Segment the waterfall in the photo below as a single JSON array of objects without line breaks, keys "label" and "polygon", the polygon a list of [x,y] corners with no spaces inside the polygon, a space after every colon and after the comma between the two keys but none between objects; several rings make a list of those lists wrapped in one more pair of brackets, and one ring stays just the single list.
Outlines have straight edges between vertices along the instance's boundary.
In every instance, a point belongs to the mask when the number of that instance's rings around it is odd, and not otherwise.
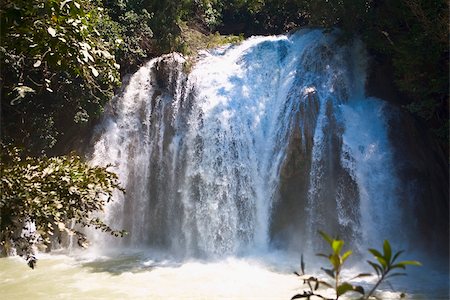
[{"label": "waterfall", "polygon": [[289,36],[253,37],[239,44],[201,52],[191,72],[185,72],[186,61],[180,54],[171,54],[151,60],[131,77],[123,92],[113,99],[96,131],[91,163],[101,165],[111,164],[127,191],[125,195],[118,194],[106,210],[105,221],[113,227],[128,230],[128,237],[119,241],[96,236],[96,243],[114,243],[126,246],[147,246],[162,249],[180,257],[219,257],[266,250],[275,244],[281,247],[300,244],[305,240],[313,241],[317,229],[324,229],[358,245],[370,236],[387,237],[401,219],[396,192],[396,176],[387,130],[389,124],[384,101],[365,97],[366,57],[362,44],[356,42],[351,45],[339,45],[334,33],[324,33],[320,30],[303,30]]}]

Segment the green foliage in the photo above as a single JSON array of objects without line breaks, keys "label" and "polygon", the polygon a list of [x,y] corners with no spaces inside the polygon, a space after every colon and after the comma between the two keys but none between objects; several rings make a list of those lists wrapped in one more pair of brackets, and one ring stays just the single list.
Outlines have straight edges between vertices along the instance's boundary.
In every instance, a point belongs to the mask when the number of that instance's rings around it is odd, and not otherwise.
[{"label": "green foliage", "polygon": [[399,251],[393,254],[390,243],[386,239],[383,244],[383,253],[375,249],[369,249],[369,251],[375,258],[379,262],[367,261],[370,266],[374,269],[376,273],[378,278],[377,282],[369,293],[368,293],[366,298],[369,298],[375,291],[378,286],[382,282],[386,279],[397,276],[404,276],[407,274],[400,272],[394,273],[390,272],[396,269],[405,269],[407,265],[421,266],[421,263],[417,261],[404,261],[396,262],[397,258],[405,251]]},{"label": "green foliage", "polygon": [[238,36],[234,35],[221,35],[217,32],[209,34],[203,34],[196,30],[191,29],[188,25],[181,23],[180,27],[182,31],[181,37],[185,47],[182,52],[183,54],[187,55],[196,56],[199,50],[203,49],[207,49],[221,46],[227,44],[233,44],[241,42],[244,38],[243,35]]},{"label": "green foliage", "polygon": [[6,0],[1,2],[0,11],[2,16],[0,37],[2,41],[0,49],[1,69],[2,115],[2,135],[8,139],[15,139],[17,143],[28,144],[37,150],[53,148],[60,131],[61,123],[67,123],[69,119],[74,123],[85,123],[90,117],[98,115],[102,110],[103,104],[113,96],[115,87],[120,84],[119,67],[112,53],[118,45],[104,40],[98,30],[100,24],[108,21],[108,16],[104,12],[103,8],[88,0],[31,0]]},{"label": "green foliage", "polygon": [[371,27],[364,33],[366,42],[370,48],[390,58],[395,69],[395,76],[397,87],[412,100],[408,107],[410,111],[427,120],[432,127],[446,126],[448,129],[448,92],[449,88],[448,71],[448,46],[448,2],[443,0],[432,1],[422,0],[404,0],[400,1],[389,2],[384,5],[374,6],[369,21]]},{"label": "green foliage", "polygon": [[150,26],[153,14],[141,6],[139,1],[103,1],[106,13],[109,15],[110,21],[101,23],[99,27],[99,31],[110,44],[117,42],[120,46],[116,48],[115,55],[116,59],[121,66],[121,73],[125,74],[129,72],[134,72],[135,68],[139,66],[144,60],[156,55],[154,42],[152,40],[153,36],[153,32]]},{"label": "green foliage", "polygon": [[[331,300],[336,300],[343,295],[349,292],[354,292],[362,295],[362,299],[369,299],[373,294],[381,283],[387,279],[396,276],[406,275],[406,273],[391,273],[392,270],[399,269],[405,269],[407,265],[411,265],[420,266],[421,264],[416,261],[404,261],[396,262],[397,258],[404,252],[400,251],[394,254],[388,241],[386,239],[383,244],[383,254],[379,251],[375,249],[369,249],[369,252],[375,257],[378,262],[368,261],[369,265],[375,270],[378,280],[371,290],[367,294],[362,286],[353,285],[348,281],[373,275],[369,273],[361,273],[346,281],[342,281],[341,277],[341,273],[343,266],[352,253],[351,249],[342,253],[344,245],[344,241],[339,239],[332,238],[324,232],[319,231],[319,233],[329,246],[332,252],[327,254],[320,253],[316,255],[326,258],[331,266],[331,268],[322,268],[326,275],[331,278],[333,282],[331,283],[313,276],[305,275],[305,265],[302,254],[301,261],[301,274],[294,272],[309,288],[300,294],[295,295],[290,299],[298,299],[305,298],[309,300],[314,296],[322,299]],[[335,298],[327,298],[318,291],[321,286],[334,289],[336,296]]]},{"label": "green foliage", "polygon": [[150,26],[153,30],[154,36],[157,42],[155,46],[158,53],[165,53],[178,50],[181,44],[180,36],[181,32],[179,25],[181,21],[189,15],[192,2],[192,0],[167,0],[163,1],[159,0],[144,0],[140,6],[148,11],[155,13],[150,22]]},{"label": "green foliage", "polygon": [[221,23],[222,19],[222,11],[224,3],[219,0],[193,0],[191,6],[191,12],[189,17],[190,21],[193,21],[204,24],[207,28],[211,30]]},{"label": "green foliage", "polygon": [[[124,231],[114,231],[94,214],[101,212],[116,190],[123,191],[119,184],[117,175],[101,167],[91,167],[75,155],[48,158],[26,156],[16,148],[3,148],[0,166],[2,170],[1,184],[0,217],[0,247],[5,255],[14,246],[20,255],[33,259],[33,246],[41,244],[48,248],[54,238],[62,233],[76,236],[79,246],[87,247],[87,241],[84,234],[67,226],[68,222],[72,221],[83,227],[92,227],[115,236],[123,236]],[[34,223],[37,231],[27,233],[21,230],[28,223]]]},{"label": "green foliage", "polygon": [[[7,57],[2,57],[6,67],[17,80],[11,82],[11,86],[4,84],[10,93],[27,90],[29,92],[15,93],[12,104],[22,100],[32,90],[36,92],[46,91],[53,93],[61,83],[55,75],[59,72],[65,72],[74,77],[82,78],[83,82],[94,96],[111,95],[113,86],[119,82],[118,67],[112,54],[108,51],[115,46],[104,42],[95,28],[104,16],[102,8],[91,5],[89,1],[62,1],[58,0],[48,1],[33,0],[35,1],[2,1],[2,26],[3,54]],[[44,74],[39,77],[35,74]]]}]

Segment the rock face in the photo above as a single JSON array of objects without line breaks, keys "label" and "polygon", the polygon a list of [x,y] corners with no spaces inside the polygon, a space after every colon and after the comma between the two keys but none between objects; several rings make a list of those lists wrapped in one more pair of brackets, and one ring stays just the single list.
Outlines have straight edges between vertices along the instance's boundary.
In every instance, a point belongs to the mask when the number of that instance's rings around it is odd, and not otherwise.
[{"label": "rock face", "polygon": [[449,191],[448,156],[442,149],[440,144],[430,136],[429,132],[423,128],[421,124],[410,115],[397,108],[393,113],[396,117],[391,119],[390,136],[393,142],[395,151],[394,155],[397,162],[397,172],[403,189],[401,194],[402,200],[406,207],[412,206],[413,210],[411,217],[414,221],[414,229],[422,240],[422,246],[445,255],[448,255],[449,239]]},{"label": "rock face", "polygon": [[[319,100],[315,93],[308,93],[301,102],[300,109],[296,115],[288,142],[285,160],[281,168],[280,174],[279,193],[280,201],[274,206],[274,212],[272,216],[271,235],[274,244],[279,247],[286,247],[285,241],[293,240],[295,245],[288,245],[294,247],[298,247],[302,242],[300,238],[306,236],[306,229],[303,221],[307,219],[307,210],[306,208],[308,203],[307,194],[311,164],[311,159],[314,135],[314,130],[317,123],[317,119],[319,112]],[[306,125],[302,133],[301,121]]]},{"label": "rock face", "polygon": [[399,191],[404,205],[413,207],[411,218],[414,220],[414,230],[424,242],[417,244],[426,247],[432,247],[436,251],[444,255],[448,255],[449,247],[449,155],[441,144],[437,141],[432,132],[426,129],[426,125],[420,120],[411,115],[403,106],[409,102],[397,90],[394,84],[393,69],[391,65],[385,61],[373,60],[366,88],[368,95],[378,97],[392,104],[393,108],[391,112],[389,131],[389,137],[393,144],[394,154],[397,165],[397,171],[402,189]]},{"label": "rock face", "polygon": [[[448,252],[449,244],[449,187],[448,156],[437,141],[431,135],[420,121],[416,119],[405,109],[400,106],[406,102],[396,90],[388,65],[373,65],[366,87],[369,95],[381,98],[389,104],[387,110],[389,116],[388,137],[392,144],[395,172],[398,179],[396,191],[401,206],[410,221],[411,231],[421,242],[414,245],[445,256]],[[289,238],[296,235],[299,239],[290,240],[294,249],[305,242],[306,230],[304,223],[308,218],[308,191],[311,179],[312,149],[314,141],[314,132],[319,111],[319,101],[316,94],[309,94],[297,115],[295,124],[290,135],[284,163],[280,172],[281,177],[279,186],[280,202],[275,206],[271,227],[271,232],[275,245],[284,248]],[[324,167],[329,179],[324,185],[320,198],[327,199],[323,202],[327,207],[317,208],[326,213],[322,216],[326,221],[314,225],[332,230],[335,225],[341,228],[341,236],[358,236],[354,228],[342,226],[336,218],[335,194],[328,191],[335,191],[338,186],[345,186],[346,191],[339,196],[347,195],[348,215],[357,220],[360,211],[350,209],[359,205],[358,185],[346,169],[341,167],[342,143],[341,137],[343,128],[339,129],[339,123],[333,124],[331,111],[328,115],[331,123],[323,131],[330,136],[326,146],[332,154],[328,157],[329,161]],[[300,120],[304,120],[303,124],[310,124],[301,134]]]}]

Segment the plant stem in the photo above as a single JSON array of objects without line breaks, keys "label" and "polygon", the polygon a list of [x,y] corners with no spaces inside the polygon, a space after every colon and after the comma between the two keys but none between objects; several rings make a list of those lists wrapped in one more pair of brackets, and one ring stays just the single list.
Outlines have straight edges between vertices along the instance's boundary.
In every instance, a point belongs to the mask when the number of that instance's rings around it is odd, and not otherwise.
[{"label": "plant stem", "polygon": [[375,285],[374,286],[367,295],[364,299],[369,299],[369,298],[375,291],[379,285],[384,279],[385,276],[387,272],[383,274],[382,275]]},{"label": "plant stem", "polygon": [[340,274],[339,270],[340,272],[339,267],[336,271],[335,286],[336,296],[336,300],[340,299],[339,298],[338,292],[339,280],[339,272]]}]

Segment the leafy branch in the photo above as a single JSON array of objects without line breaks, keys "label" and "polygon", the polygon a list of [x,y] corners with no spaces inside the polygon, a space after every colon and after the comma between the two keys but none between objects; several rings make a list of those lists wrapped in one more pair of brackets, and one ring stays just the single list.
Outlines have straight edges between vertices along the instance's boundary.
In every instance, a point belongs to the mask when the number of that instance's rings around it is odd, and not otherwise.
[{"label": "leafy branch", "polygon": [[[93,167],[82,161],[80,157],[75,155],[48,158],[44,157],[31,157],[24,155],[22,151],[17,148],[2,147],[0,166],[2,170],[0,185],[2,191],[0,199],[0,251],[7,255],[9,250],[15,248],[19,255],[26,257],[30,265],[33,256],[33,246],[40,245],[46,248],[53,242],[59,241],[58,236],[62,233],[77,237],[78,246],[87,247],[88,243],[86,236],[81,232],[65,225],[72,221],[82,227],[90,227],[108,233],[117,237],[125,235],[125,231],[113,230],[99,218],[94,215],[102,211],[115,192],[125,192],[120,185],[117,175],[102,167]],[[26,230],[27,224],[34,224],[35,230]]]},{"label": "leafy branch", "polygon": [[421,266],[421,263],[417,261],[401,261],[396,263],[397,258],[404,252],[403,250],[399,251],[392,255],[392,251],[390,243],[386,239],[383,244],[383,254],[375,249],[369,249],[369,252],[374,255],[374,256],[379,263],[367,260],[369,266],[370,264],[377,274],[378,280],[374,286],[367,295],[364,299],[368,299],[375,291],[380,284],[385,280],[392,277],[399,276],[406,276],[407,274],[403,272],[392,273],[391,271],[397,269],[401,269],[405,270],[407,265]]},{"label": "leafy branch", "polygon": [[[351,284],[349,281],[359,278],[373,276],[369,273],[361,273],[346,281],[343,281],[342,274],[343,265],[352,254],[351,249],[342,253],[344,245],[344,241],[337,238],[332,238],[323,231],[318,232],[328,244],[332,251],[328,254],[319,253],[318,256],[323,257],[330,263],[331,268],[321,268],[327,276],[331,278],[331,283],[312,276],[306,275],[305,270],[305,265],[302,254],[301,259],[301,273],[294,272],[309,288],[300,294],[294,295],[290,300],[305,298],[309,300],[314,296],[326,300],[337,300],[346,293],[352,292],[359,293],[362,299],[367,300],[372,296],[380,284],[387,279],[396,276],[403,276],[407,273],[392,273],[391,271],[397,269],[405,269],[407,265],[421,266],[420,262],[416,261],[405,261],[395,262],[404,251],[399,251],[392,255],[392,250],[389,243],[386,239],[383,244],[383,254],[379,251],[375,249],[369,249],[369,252],[376,258],[377,262],[367,261],[377,274],[378,280],[373,287],[367,294],[362,286]],[[335,298],[328,298],[318,292],[321,286],[333,289],[335,292]]]}]

